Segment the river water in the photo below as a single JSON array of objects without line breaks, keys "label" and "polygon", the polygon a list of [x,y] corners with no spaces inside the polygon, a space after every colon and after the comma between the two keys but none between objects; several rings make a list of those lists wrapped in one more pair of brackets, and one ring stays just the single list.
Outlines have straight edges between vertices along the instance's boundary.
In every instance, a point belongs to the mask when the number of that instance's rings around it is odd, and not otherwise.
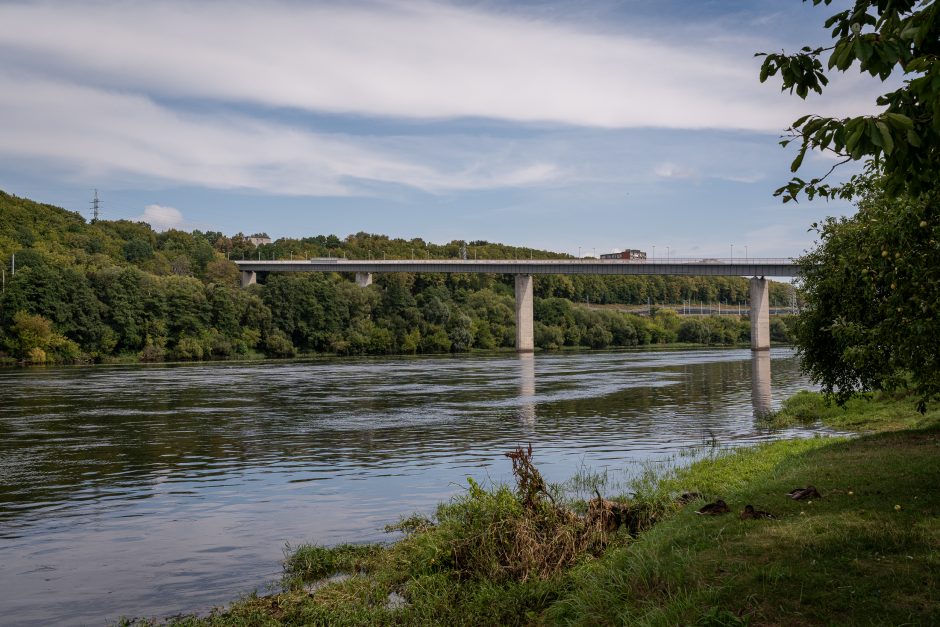
[{"label": "river water", "polygon": [[807,384],[791,351],[779,348],[755,362],[749,350],[640,351],[331,360],[281,362],[0,370],[0,624],[102,625],[123,615],[162,617],[180,612],[203,611],[278,580],[284,544],[355,542],[386,539],[382,526],[414,511],[429,513],[466,483],[467,474],[482,480],[511,480],[504,452],[521,443],[532,443],[540,469],[549,481],[563,481],[583,467],[626,473],[709,442],[733,445],[811,434],[811,430],[764,431],[754,421],[755,412],[766,411]]}]

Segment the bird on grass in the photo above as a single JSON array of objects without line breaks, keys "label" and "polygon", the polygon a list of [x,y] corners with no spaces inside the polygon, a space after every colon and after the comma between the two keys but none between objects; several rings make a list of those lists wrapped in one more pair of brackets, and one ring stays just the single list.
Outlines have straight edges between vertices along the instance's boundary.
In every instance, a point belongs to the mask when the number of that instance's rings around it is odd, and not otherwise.
[{"label": "bird on grass", "polygon": [[774,516],[770,513],[765,511],[757,510],[752,505],[748,504],[740,514],[739,518],[743,520],[756,519],[774,519]]},{"label": "bird on grass", "polygon": [[701,494],[697,492],[688,492],[682,494],[676,498],[676,502],[681,505],[685,505],[691,502],[702,498]]},{"label": "bird on grass", "polygon": [[803,500],[813,498],[821,498],[820,494],[814,486],[810,485],[804,488],[797,488],[787,493],[788,497],[794,500]]},{"label": "bird on grass", "polygon": [[730,507],[722,500],[720,499],[712,503],[708,503],[695,512],[701,515],[717,515],[730,512]]}]

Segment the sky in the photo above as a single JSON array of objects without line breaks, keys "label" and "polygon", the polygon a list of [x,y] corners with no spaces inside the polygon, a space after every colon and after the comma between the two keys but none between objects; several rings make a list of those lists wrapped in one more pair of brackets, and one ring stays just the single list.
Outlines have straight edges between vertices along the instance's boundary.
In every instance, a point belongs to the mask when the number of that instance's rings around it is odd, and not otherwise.
[{"label": "sky", "polygon": [[[425,2],[420,0],[324,3],[296,0],[0,1],[0,190],[89,214],[93,190],[98,190],[103,218],[145,220],[155,227],[269,234],[274,237],[366,232],[438,242],[485,240],[585,255],[634,248],[677,257],[792,256],[813,246],[812,221],[854,211],[844,202],[783,203],[771,193],[789,179],[793,152],[777,145],[782,131],[805,112],[843,116],[875,111],[874,100],[886,87],[858,74],[837,75],[824,95],[803,100],[780,91],[778,82],[759,83],[756,53],[827,43],[823,21],[839,6],[817,8],[797,0],[632,0]],[[822,174],[834,161],[821,154],[807,156],[802,175]]]}]

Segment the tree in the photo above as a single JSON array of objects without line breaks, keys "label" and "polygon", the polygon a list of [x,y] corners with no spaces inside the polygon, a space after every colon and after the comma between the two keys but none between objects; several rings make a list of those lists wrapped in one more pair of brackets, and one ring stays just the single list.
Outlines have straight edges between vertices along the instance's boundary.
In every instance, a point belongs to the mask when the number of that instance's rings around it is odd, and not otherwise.
[{"label": "tree", "polygon": [[86,276],[71,268],[61,268],[53,264],[37,263],[18,272],[12,281],[8,281],[6,294],[0,299],[0,329],[12,326],[14,315],[20,310],[42,316],[52,321],[56,330],[85,348],[96,350],[104,329],[101,318],[101,304],[90,287]]},{"label": "tree", "polygon": [[[876,104],[886,108],[877,115],[837,118],[807,115],[795,120],[781,143],[785,146],[796,140],[801,146],[790,168],[794,173],[800,169],[807,150],[831,151],[842,159],[824,175],[807,180],[796,177],[775,192],[785,201],[796,200],[799,195],[848,198],[856,196],[865,179],[855,176],[841,185],[831,185],[825,181],[839,165],[852,161],[868,160],[868,173],[879,173],[881,183],[889,195],[933,193],[940,168],[940,39],[940,5],[932,0],[855,0],[853,7],[835,14],[825,20],[835,43],[827,47],[805,47],[795,54],[778,53],[766,54],[760,72],[761,83],[779,73],[783,88],[805,99],[811,90],[821,94],[828,81],[826,71],[847,72],[857,61],[859,70],[884,80],[898,72],[905,78],[903,86],[878,98]],[[833,0],[812,0],[814,5],[830,5]],[[825,54],[829,56],[825,69],[822,61]]]},{"label": "tree", "polygon": [[[875,101],[885,110],[875,115],[835,118],[806,115],[793,122],[781,144],[798,142],[799,150],[790,171],[798,172],[808,149],[835,152],[841,159],[827,174],[805,181],[797,176],[776,192],[786,202],[799,196],[858,199],[859,212],[852,218],[829,218],[815,226],[821,244],[801,260],[806,303],[794,330],[804,369],[840,404],[858,392],[911,388],[916,392],[920,411],[940,393],[940,362],[936,348],[940,339],[940,250],[940,185],[940,4],[931,0],[855,0],[852,8],[833,14],[826,22],[834,42],[830,47],[805,47],[796,54],[766,54],[759,80],[779,73],[784,87],[804,99],[811,90],[820,93],[828,82],[826,71],[846,72],[858,62],[858,69],[882,80],[900,74],[904,84]],[[825,180],[840,164],[865,160],[864,172],[834,186]],[[814,5],[829,5],[832,0],[813,0]],[[821,58],[829,53],[825,69]]]},{"label": "tree", "polygon": [[56,361],[73,361],[79,358],[80,350],[77,344],[55,332],[51,321],[39,315],[30,314],[25,311],[19,311],[13,317],[13,323],[10,329],[11,333],[6,343],[14,355],[32,363],[44,363],[50,358]]},{"label": "tree", "polygon": [[919,397],[918,407],[923,411],[928,401],[940,394],[940,354],[940,265],[937,261],[940,223],[927,217],[929,210],[923,199],[892,198],[876,183],[865,191],[857,215],[850,218],[829,218],[816,227],[822,244],[803,259],[803,279],[807,303],[797,322],[795,333],[805,370],[842,404],[856,392],[911,387]]},{"label": "tree", "polygon": [[130,262],[139,262],[153,257],[154,253],[153,248],[149,242],[143,239],[135,239],[126,242],[122,248],[123,255],[126,260]]}]

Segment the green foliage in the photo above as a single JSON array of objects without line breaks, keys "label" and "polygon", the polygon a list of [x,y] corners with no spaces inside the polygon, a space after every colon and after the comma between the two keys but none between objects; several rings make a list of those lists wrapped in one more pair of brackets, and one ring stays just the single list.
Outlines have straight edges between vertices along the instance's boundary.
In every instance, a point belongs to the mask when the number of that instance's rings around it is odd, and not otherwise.
[{"label": "green foliage", "polygon": [[[808,305],[794,330],[806,370],[841,404],[858,392],[912,387],[918,396],[920,410],[940,393],[940,372],[936,357],[940,329],[937,309],[940,274],[937,241],[940,237],[940,189],[937,184],[940,160],[940,6],[936,2],[855,0],[852,7],[838,12],[826,21],[834,43],[828,48],[803,48],[797,55],[767,54],[761,70],[761,81],[779,72],[784,87],[804,98],[809,90],[823,91],[826,71],[846,72],[857,63],[859,70],[883,81],[899,74],[904,80],[899,88],[876,99],[883,113],[841,119],[807,115],[795,121],[783,143],[799,140],[800,150],[790,169],[796,173],[807,150],[828,150],[843,158],[842,163],[867,159],[866,171],[841,185],[829,186],[824,176],[807,181],[797,177],[776,192],[788,202],[804,192],[808,196],[860,198],[858,215],[847,219],[828,219],[817,227],[821,246],[802,259]],[[813,5],[830,4],[832,0],[813,0]],[[820,58],[829,52],[826,70]]]},{"label": "green foliage", "polygon": [[933,403],[923,415],[912,407],[909,398],[903,394],[893,395],[878,393],[869,398],[853,398],[842,406],[830,402],[820,393],[803,391],[787,399],[780,410],[764,417],[762,421],[766,426],[781,428],[797,425],[813,425],[820,423],[837,430],[848,431],[883,431],[905,429],[921,429],[940,422],[940,409]]},{"label": "green foliage", "polygon": [[286,548],[285,570],[290,577],[303,582],[312,582],[342,573],[356,573],[370,569],[370,563],[381,550],[382,546],[366,544],[362,545],[343,544],[329,548],[316,545],[303,545],[295,549]]},{"label": "green foliage", "polygon": [[710,331],[708,326],[703,320],[697,319],[692,319],[682,323],[678,332],[678,338],[680,342],[700,343],[707,344],[710,338]]},{"label": "green foliage", "polygon": [[796,327],[796,338],[804,367],[819,384],[841,404],[858,392],[911,388],[920,399],[920,407],[940,393],[936,347],[940,345],[940,260],[937,243],[940,239],[940,207],[925,199],[891,198],[876,184],[868,185],[856,215],[850,218],[829,218],[817,227],[821,245],[801,260],[806,304]]},{"label": "green foliage", "polygon": [[80,359],[81,353],[78,344],[54,332],[51,321],[39,315],[30,314],[25,311],[19,311],[13,317],[13,323],[5,343],[7,349],[16,357],[30,363],[63,362],[72,362]]},{"label": "green foliage", "polygon": [[132,262],[141,262],[154,256],[154,250],[148,241],[141,239],[132,239],[125,244],[122,248],[123,255],[126,260]]},{"label": "green foliage", "polygon": [[[808,196],[853,198],[863,178],[853,177],[848,183],[832,186],[824,181],[837,166],[850,161],[869,160],[869,173],[882,173],[884,187],[889,194],[907,193],[915,196],[935,188],[937,173],[940,169],[940,63],[937,53],[940,36],[940,18],[936,2],[866,0],[855,0],[852,6],[829,17],[825,22],[834,43],[828,47],[805,47],[795,54],[778,53],[766,54],[760,72],[761,83],[779,73],[783,88],[805,99],[810,90],[821,94],[828,82],[826,71],[848,72],[857,62],[859,71],[883,81],[898,73],[905,79],[901,87],[877,98],[877,104],[885,110],[876,115],[839,118],[804,115],[794,122],[781,144],[799,141],[800,148],[791,166],[793,173],[800,169],[807,150],[829,150],[843,159],[824,176],[806,180],[796,177],[775,192],[786,202],[804,193]],[[812,0],[814,5],[831,4],[832,0]],[[824,69],[823,56],[826,52],[829,56]]]},{"label": "green foliage", "polygon": [[[240,289],[238,268],[228,258],[253,257],[272,258],[329,256],[402,258],[421,253],[430,258],[457,257],[466,244],[468,257],[558,258],[564,255],[481,242],[439,244],[361,233],[343,239],[333,236],[279,240],[256,249],[242,234],[231,237],[211,232],[153,231],[147,224],[122,220],[85,223],[79,215],[0,193],[0,262],[5,263],[16,253],[17,276],[7,275],[6,293],[0,296],[0,342],[9,344],[14,315],[20,311],[41,316],[52,323],[52,330],[75,344],[86,357],[97,360],[135,356],[143,361],[221,359],[260,352],[273,357],[289,357],[300,353],[323,352],[347,355],[456,352],[510,348],[515,344],[515,304],[511,276],[419,274],[377,274],[375,284],[362,290],[343,274],[274,274],[259,277],[259,283],[246,290]],[[747,295],[747,281],[734,277],[540,276],[535,283],[536,345],[542,348],[583,347],[623,347],[676,341],[682,320],[664,308],[651,318],[576,305],[570,299],[598,304],[697,301],[743,302]],[[747,338],[724,328],[741,324],[722,320],[708,325],[722,331],[703,338],[704,343],[735,343]],[[771,302],[788,303],[790,286],[771,283]],[[53,351],[46,359],[64,359]]]},{"label": "green foliage", "polygon": [[264,341],[264,347],[268,353],[276,357],[290,357],[296,355],[296,349],[287,335],[279,329],[275,328],[268,332]]}]

